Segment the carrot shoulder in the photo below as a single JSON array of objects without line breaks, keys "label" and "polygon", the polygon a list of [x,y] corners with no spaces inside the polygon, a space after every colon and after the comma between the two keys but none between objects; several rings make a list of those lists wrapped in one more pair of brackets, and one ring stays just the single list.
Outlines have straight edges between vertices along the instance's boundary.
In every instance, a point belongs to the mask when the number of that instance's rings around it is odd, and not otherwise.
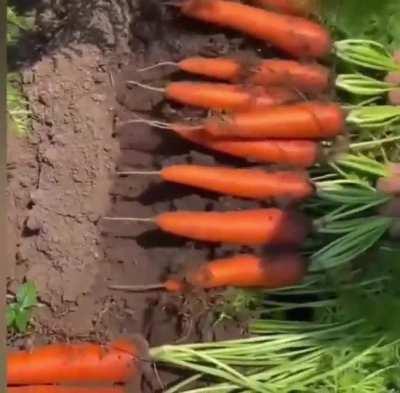
[{"label": "carrot shoulder", "polygon": [[223,0],[184,0],[181,7],[181,11],[187,16],[211,23],[237,30],[259,39],[264,40],[296,57],[313,58],[319,58],[324,57],[329,54],[332,45],[330,36],[327,30],[318,24],[308,20],[299,17],[270,12],[262,9],[242,4],[238,2]]},{"label": "carrot shoulder", "polygon": [[140,354],[137,346],[133,341],[119,340],[105,346],[90,343],[76,344],[54,344],[36,348],[31,351],[21,351],[11,352],[7,358],[7,384],[14,385],[22,385],[68,383],[84,383],[125,382],[138,374],[138,358]]},{"label": "carrot shoulder", "polygon": [[223,242],[232,244],[251,245],[261,245],[265,244],[274,245],[299,245],[303,243],[310,229],[309,223],[303,216],[284,211],[276,208],[269,208],[267,209],[261,209],[227,212],[197,212],[181,211],[162,213],[156,219],[157,225],[163,230],[170,233],[196,240],[212,242]]},{"label": "carrot shoulder", "polygon": [[215,116],[205,121],[203,125],[204,130],[215,136],[252,138],[257,139],[267,138],[310,139],[325,139],[334,137],[343,132],[345,127],[345,117],[344,112],[339,104],[329,103],[308,102],[308,103],[285,105],[250,111],[235,113],[228,116]]},{"label": "carrot shoulder", "polygon": [[219,259],[205,263],[188,271],[186,275],[186,279],[192,286],[208,289],[228,286],[244,288],[247,287],[261,287],[271,289],[279,288],[296,284],[302,281],[306,272],[306,265],[304,260],[296,253],[285,253],[268,257],[264,259],[253,255],[244,254],[228,258]]}]

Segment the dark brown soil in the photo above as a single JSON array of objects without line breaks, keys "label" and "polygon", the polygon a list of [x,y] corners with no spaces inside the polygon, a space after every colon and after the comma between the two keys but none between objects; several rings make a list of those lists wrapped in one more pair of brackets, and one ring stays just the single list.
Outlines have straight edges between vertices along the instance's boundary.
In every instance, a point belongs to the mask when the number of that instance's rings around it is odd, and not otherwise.
[{"label": "dark brown soil", "polygon": [[34,281],[39,291],[41,306],[34,314],[34,323],[28,338],[11,336],[9,345],[23,346],[58,340],[80,340],[93,339],[104,341],[122,335],[143,334],[152,345],[238,336],[241,330],[232,321],[228,327],[213,325],[215,316],[201,295],[190,296],[185,299],[158,292],[150,293],[133,293],[109,291],[108,284],[145,284],[158,282],[171,272],[178,272],[182,267],[210,258],[222,256],[240,249],[228,246],[214,247],[165,235],[146,224],[105,222],[100,218],[112,215],[150,217],[160,212],[177,209],[202,210],[224,210],[257,206],[253,203],[199,192],[193,189],[160,183],[155,177],[118,177],[114,175],[116,169],[156,169],[171,163],[223,163],[241,166],[243,162],[215,155],[188,144],[163,131],[137,124],[115,125],[133,118],[132,110],[153,118],[182,116],[181,108],[166,104],[160,95],[137,88],[128,90],[125,82],[129,79],[140,80],[156,85],[181,76],[162,69],[143,74],[134,71],[140,67],[166,60],[177,60],[190,55],[224,55],[238,53],[251,44],[236,36],[229,37],[185,20],[156,1],[113,0],[109,1],[79,1],[43,3],[38,12],[38,22],[48,34],[46,48],[40,47],[40,59],[25,66],[23,73],[24,88],[34,114],[33,129],[27,138],[10,137],[8,146],[9,290],[11,295],[25,278]]}]

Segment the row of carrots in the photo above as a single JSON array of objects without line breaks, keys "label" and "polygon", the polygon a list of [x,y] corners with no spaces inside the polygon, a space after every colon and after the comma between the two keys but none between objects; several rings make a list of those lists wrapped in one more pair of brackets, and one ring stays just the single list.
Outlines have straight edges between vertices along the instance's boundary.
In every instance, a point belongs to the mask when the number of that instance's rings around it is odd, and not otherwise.
[{"label": "row of carrots", "polygon": [[[167,98],[177,102],[217,111],[214,115],[196,124],[171,124],[155,121],[147,121],[157,127],[170,129],[183,138],[204,147],[261,164],[285,164],[301,169],[269,171],[188,165],[174,165],[155,172],[139,172],[145,174],[158,176],[165,181],[183,184],[230,196],[259,200],[283,198],[292,202],[299,202],[313,195],[315,188],[304,169],[313,166],[319,159],[321,141],[337,136],[344,131],[345,117],[343,109],[336,103],[317,101],[304,102],[304,95],[327,93],[330,86],[330,76],[327,68],[309,61],[325,57],[330,52],[331,42],[328,32],[321,26],[297,15],[309,15],[311,0],[253,0],[255,7],[228,0],[182,0],[177,6],[184,15],[206,22],[234,29],[269,43],[297,59],[307,59],[307,63],[282,59],[263,60],[250,64],[234,59],[189,58],[177,63],[167,63],[187,72],[225,82],[221,83],[197,82],[173,82],[161,91]],[[150,221],[166,232],[197,240],[248,245],[287,246],[288,251],[272,252],[263,258],[250,254],[241,254],[192,266],[176,277],[171,277],[161,284],[146,286],[129,286],[113,285],[111,289],[140,290],[163,288],[172,293],[181,293],[189,289],[206,289],[230,286],[275,288],[295,284],[302,280],[307,270],[307,262],[297,250],[303,244],[311,229],[310,221],[297,211],[270,208],[227,212],[196,212],[180,211],[163,213],[153,218],[104,217],[109,220]],[[125,393],[124,385],[107,387],[103,384],[124,384],[139,377],[143,366],[151,359],[147,347],[139,340],[119,340],[106,345],[92,344],[52,344],[29,351],[14,351],[8,355],[7,385],[10,393]],[[136,175],[140,173],[130,171],[119,175]],[[87,384],[99,384],[103,387],[92,387]],[[132,80],[130,84],[144,86]],[[74,383],[80,387],[67,385]]]},{"label": "row of carrots", "polygon": [[[160,91],[167,99],[183,104],[214,111],[213,115],[195,123],[183,122],[174,124],[139,118],[132,121],[145,122],[156,127],[170,129],[185,139],[211,149],[247,159],[256,163],[283,164],[296,168],[289,170],[276,170],[244,169],[195,165],[173,165],[157,171],[122,171],[119,175],[146,175],[157,176],[167,182],[177,183],[225,195],[256,200],[283,200],[295,204],[313,196],[316,188],[305,170],[319,160],[321,141],[335,137],[345,131],[345,112],[339,104],[317,100],[305,101],[305,95],[317,95],[329,92],[331,77],[329,69],[317,63],[317,59],[328,54],[331,48],[329,33],[320,25],[304,18],[283,13],[293,3],[292,14],[298,14],[299,1],[256,1],[257,5],[272,8],[280,12],[275,12],[227,0],[183,0],[178,7],[183,14],[206,22],[232,28],[268,42],[295,57],[308,58],[307,62],[275,58],[246,62],[233,58],[213,58],[191,57],[177,63],[163,62],[144,68],[140,72],[166,65],[175,67],[182,71],[226,83],[182,81],[171,82],[164,89],[148,86],[136,81],[129,81],[128,85]],[[151,218],[123,217],[105,217],[106,220],[129,222],[143,221],[152,223],[165,232],[200,241],[256,246],[286,247],[294,251],[301,247],[312,229],[312,224],[307,217],[291,209],[270,208],[222,212],[197,212],[183,211],[165,212]],[[215,288],[227,286],[276,288],[297,283],[304,277],[306,264],[297,251],[286,253],[276,253],[262,259],[254,255],[239,255],[224,259],[206,262],[160,284],[147,286],[129,286],[113,285],[112,289],[137,290],[164,288],[171,292],[182,292],[188,288]],[[303,6],[309,9],[311,2],[303,2]]]}]

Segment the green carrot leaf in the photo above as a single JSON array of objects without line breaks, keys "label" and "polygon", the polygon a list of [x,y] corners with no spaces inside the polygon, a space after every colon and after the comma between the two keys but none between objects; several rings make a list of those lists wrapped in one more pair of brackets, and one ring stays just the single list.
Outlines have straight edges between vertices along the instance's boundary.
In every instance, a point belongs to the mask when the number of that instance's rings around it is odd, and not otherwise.
[{"label": "green carrot leaf", "polygon": [[37,305],[37,290],[35,285],[31,282],[26,282],[28,283],[23,284],[18,290],[16,294],[16,298],[19,304],[20,304],[20,308],[23,309],[29,308],[34,306]]},{"label": "green carrot leaf", "polygon": [[9,327],[13,326],[16,316],[17,304],[15,303],[9,304],[6,310],[6,323],[7,327]]},{"label": "green carrot leaf", "polygon": [[26,332],[28,325],[30,316],[28,311],[23,309],[16,309],[15,316],[15,326],[17,330],[21,333],[22,333]]}]

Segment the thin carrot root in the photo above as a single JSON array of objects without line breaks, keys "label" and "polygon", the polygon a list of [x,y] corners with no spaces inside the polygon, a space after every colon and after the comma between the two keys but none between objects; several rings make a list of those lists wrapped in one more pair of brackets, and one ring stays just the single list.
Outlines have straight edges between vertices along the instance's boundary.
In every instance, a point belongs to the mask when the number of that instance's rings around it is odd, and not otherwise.
[{"label": "thin carrot root", "polygon": [[141,83],[137,81],[131,80],[127,81],[128,86],[129,85],[137,86],[147,90],[163,93],[165,92],[165,88],[160,88],[153,86]]},{"label": "thin carrot root", "polygon": [[152,176],[151,175],[157,176],[155,175],[160,175],[161,172],[159,171],[119,171],[115,173],[119,176],[123,176],[138,175]]},{"label": "thin carrot root", "polygon": [[117,285],[119,284],[113,285],[109,285],[108,288],[112,290],[124,291],[135,292],[141,292],[155,290],[164,289],[165,287],[166,286],[162,283],[157,283],[159,284],[138,285]]},{"label": "thin carrot root", "polygon": [[163,61],[165,62],[160,62],[137,70],[137,72],[144,72],[152,70],[160,67],[169,66],[174,67],[178,67],[178,63],[169,61]]},{"label": "thin carrot root", "polygon": [[172,293],[180,293],[184,291],[185,286],[183,280],[173,279],[169,279],[162,283],[143,285],[112,285],[108,286],[109,289],[116,290],[132,292],[143,292],[155,290],[165,290]]},{"label": "thin carrot root", "polygon": [[137,123],[144,124],[148,125],[148,126],[160,129],[168,130],[199,131],[204,128],[200,125],[179,125],[171,123],[154,120],[145,119],[137,114],[134,114],[135,117],[136,118],[116,123],[119,128],[125,125]]},{"label": "thin carrot root", "polygon": [[102,219],[105,221],[113,221],[132,222],[155,222],[155,219],[153,218],[148,218],[130,217],[103,217]]}]

